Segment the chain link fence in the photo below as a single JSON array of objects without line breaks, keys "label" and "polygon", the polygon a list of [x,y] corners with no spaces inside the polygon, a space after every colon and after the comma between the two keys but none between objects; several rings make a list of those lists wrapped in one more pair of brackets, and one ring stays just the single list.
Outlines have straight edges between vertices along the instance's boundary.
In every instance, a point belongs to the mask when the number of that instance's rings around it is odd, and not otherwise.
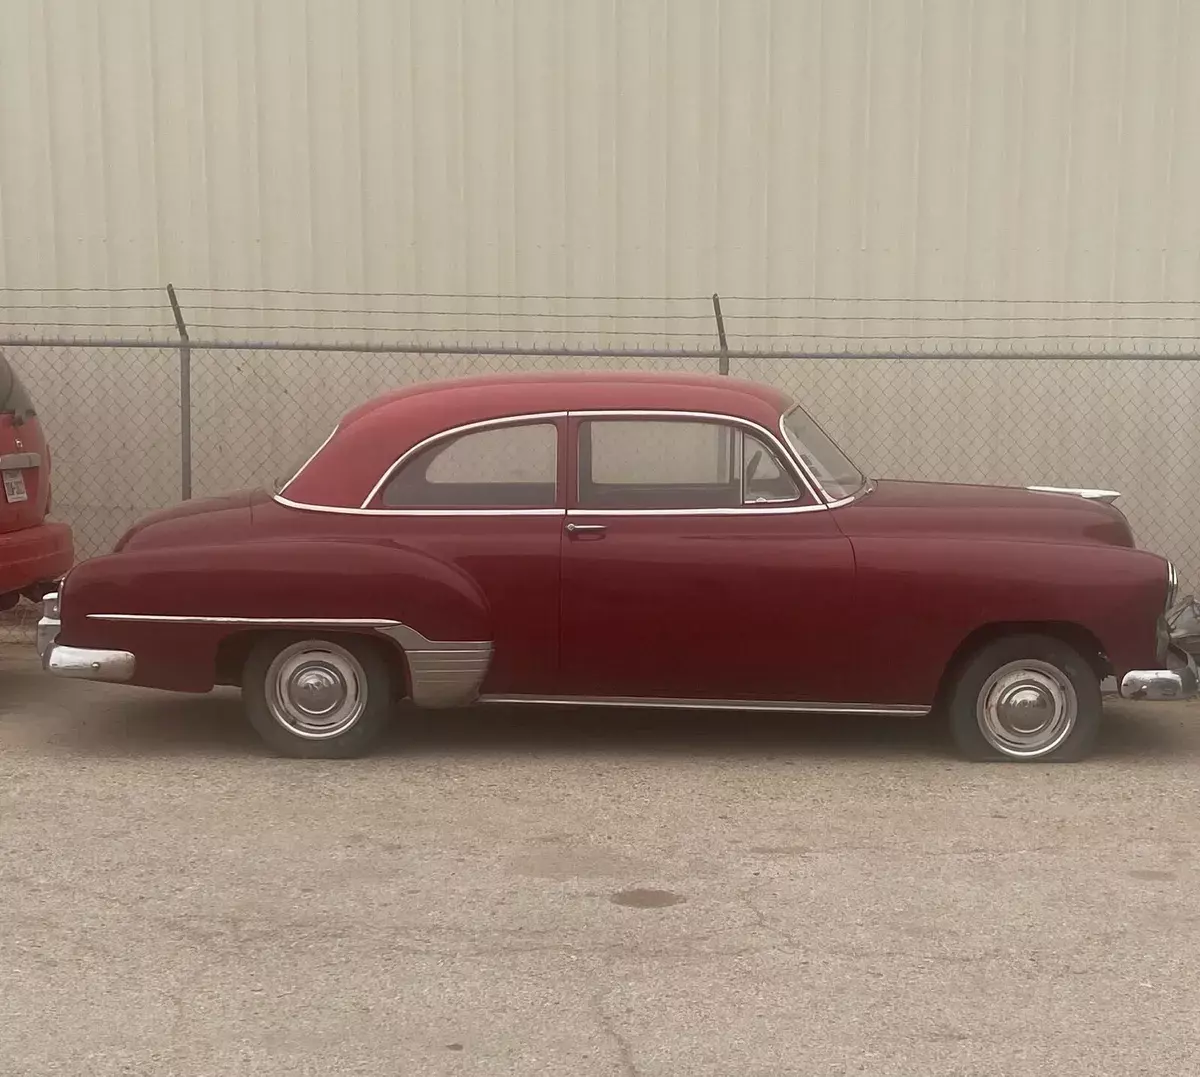
[{"label": "chain link fence", "polygon": [[[673,300],[595,297],[587,310],[562,297],[406,297],[415,309],[378,311],[378,296],[342,296],[336,306],[303,292],[304,304],[207,302],[194,321],[167,317],[148,330],[114,303],[102,337],[85,338],[68,315],[83,308],[62,303],[53,336],[3,338],[0,345],[35,400],[52,449],[53,516],[72,524],[79,559],[102,553],[140,516],[181,499],[275,484],[289,476],[348,409],[379,393],[413,382],[489,372],[604,369],[726,373],[779,386],[805,404],[864,470],[874,476],[979,483],[1095,486],[1116,489],[1141,545],[1174,558],[1186,583],[1200,583],[1200,507],[1190,485],[1200,460],[1200,353],[1194,351],[1200,306],[1153,306],[1149,316],[1114,305],[1061,315],[1057,303],[986,317],[980,301],[899,301],[809,297],[790,301],[744,298]],[[25,603],[6,615],[0,634],[22,637],[30,632],[38,611]],[[23,325],[45,305],[31,302],[12,319]],[[87,310],[87,332],[94,332],[95,310]]]}]

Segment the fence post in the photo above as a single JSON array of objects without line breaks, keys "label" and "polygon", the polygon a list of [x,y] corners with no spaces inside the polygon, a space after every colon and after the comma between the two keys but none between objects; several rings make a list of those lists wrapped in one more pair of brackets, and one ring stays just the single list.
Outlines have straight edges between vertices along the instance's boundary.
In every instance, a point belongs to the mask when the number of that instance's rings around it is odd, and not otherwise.
[{"label": "fence post", "polygon": [[167,292],[180,338],[179,354],[180,358],[179,373],[180,397],[180,436],[181,492],[183,500],[190,500],[192,496],[191,363],[191,350],[189,336],[173,284],[167,283]]},{"label": "fence post", "polygon": [[728,376],[729,372],[729,352],[719,295],[715,292],[712,297],[720,348],[719,365],[719,374]]}]

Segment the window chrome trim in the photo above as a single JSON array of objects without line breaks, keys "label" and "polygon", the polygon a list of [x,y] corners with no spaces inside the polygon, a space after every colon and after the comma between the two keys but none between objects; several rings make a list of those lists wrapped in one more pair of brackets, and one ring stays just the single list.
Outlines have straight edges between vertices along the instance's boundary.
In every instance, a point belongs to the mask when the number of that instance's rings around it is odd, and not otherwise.
[{"label": "window chrome trim", "polygon": [[780,435],[799,464],[809,471],[800,459],[800,455],[786,429],[786,419],[795,410],[801,410],[818,428],[825,436],[863,477],[863,483],[853,494],[835,499],[823,486],[817,478],[815,473],[811,473],[813,482],[820,491],[822,497],[830,507],[839,507],[844,504],[848,504],[869,490],[872,485],[871,480],[828,434],[817,420],[804,409],[799,402],[793,400],[792,404],[781,415],[778,422]]},{"label": "window chrome trim", "polygon": [[296,481],[305,470],[328,445],[340,429],[341,423],[339,422],[311,455],[300,467],[287,482],[280,487],[278,493],[282,494],[291,485]]},{"label": "window chrome trim", "polygon": [[[594,515],[621,516],[690,516],[776,514],[795,514],[828,510],[849,504],[875,488],[870,479],[852,496],[834,501],[829,499],[784,435],[781,415],[779,435],[755,421],[724,413],[669,409],[633,409],[609,408],[526,413],[473,422],[431,435],[405,451],[388,467],[359,507],[335,506],[295,501],[284,496],[287,485],[272,497],[274,501],[286,508],[337,515],[384,517],[500,517]],[[565,418],[595,419],[652,418],[721,422],[752,432],[767,444],[800,482],[811,499],[811,503],[795,504],[800,498],[719,508],[642,509],[542,508],[372,508],[368,507],[396,471],[414,454],[441,440],[484,429],[541,422],[555,422]],[[338,431],[340,424],[304,466],[310,464]],[[300,475],[299,470],[287,486]]]},{"label": "window chrome trim", "polygon": [[930,713],[931,707],[923,705],[886,705],[859,703],[830,703],[794,701],[667,698],[658,697],[545,696],[514,694],[485,694],[478,701],[485,704],[570,706],[737,711],[747,711],[885,716],[921,717]]},{"label": "window chrome trim", "polygon": [[[752,432],[772,448],[783,463],[790,466],[794,477],[799,479],[815,504],[796,506],[789,511],[799,511],[827,508],[825,501],[814,485],[807,468],[792,451],[790,445],[769,429],[754,421],[723,413],[665,409],[597,409],[593,410],[570,410],[569,418],[592,419],[656,418],[675,420],[687,419],[728,424]],[[635,513],[703,513],[736,511],[751,512],[765,511],[755,508],[752,502],[736,509],[732,508],[720,510],[702,509],[654,509],[620,510]],[[573,508],[569,511],[600,511]],[[788,499],[797,502],[803,498]]]},{"label": "window chrome trim", "polygon": [[[430,435],[406,450],[388,467],[359,507],[365,510],[380,493],[392,477],[408,459],[438,442],[487,429],[516,425],[529,425],[541,422],[555,422],[568,416],[566,411],[555,411],[508,416],[469,423]],[[558,489],[558,462],[559,447],[556,429],[555,450],[555,481],[556,499],[560,493]],[[494,510],[469,510],[473,512],[502,512],[519,511],[515,509],[498,509]],[[456,514],[464,510],[450,509],[445,510]],[[538,509],[533,511],[543,512],[548,510]]]},{"label": "window chrome trim", "polygon": [[382,509],[320,505],[293,501],[276,494],[273,500],[285,507],[305,511],[341,515],[372,517],[462,517],[489,516],[498,517],[521,516],[564,516],[567,510],[560,508],[519,508],[503,509],[499,508],[455,509]]}]

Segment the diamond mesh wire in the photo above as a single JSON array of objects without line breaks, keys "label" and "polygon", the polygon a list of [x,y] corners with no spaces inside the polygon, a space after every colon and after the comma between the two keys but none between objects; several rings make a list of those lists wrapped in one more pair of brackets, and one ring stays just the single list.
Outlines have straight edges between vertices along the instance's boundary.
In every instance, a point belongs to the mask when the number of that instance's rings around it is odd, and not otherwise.
[{"label": "diamond mesh wire", "polygon": [[[1140,545],[1175,559],[1185,583],[1200,582],[1200,507],[1189,486],[1200,462],[1200,361],[1154,348],[1095,348],[1083,355],[1074,343],[1048,341],[1037,355],[1028,343],[953,357],[891,341],[880,347],[849,338],[831,346],[809,340],[809,355],[780,354],[750,332],[732,341],[731,375],[777,385],[803,403],[865,471],[875,476],[930,480],[1117,488]],[[197,497],[275,483],[291,475],[348,409],[384,391],[419,381],[492,372],[577,369],[717,372],[712,344],[686,346],[653,356],[587,354],[569,345],[550,355],[430,351],[398,353],[352,344],[333,350],[297,346],[191,348],[193,490]],[[72,524],[79,559],[105,553],[127,526],[147,512],[178,502],[181,487],[179,350],[169,345],[43,343],[6,345],[4,351],[35,400],[53,454],[53,515]],[[28,635],[38,611],[24,603],[0,619],[0,633]]]}]

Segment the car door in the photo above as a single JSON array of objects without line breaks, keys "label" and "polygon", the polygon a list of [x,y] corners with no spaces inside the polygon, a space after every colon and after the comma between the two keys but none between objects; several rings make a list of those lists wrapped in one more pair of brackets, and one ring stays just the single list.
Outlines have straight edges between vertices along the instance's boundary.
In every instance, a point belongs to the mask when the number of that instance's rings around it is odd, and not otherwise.
[{"label": "car door", "polygon": [[569,426],[569,504],[562,537],[561,673],[563,693],[588,697],[823,703],[868,702],[857,699],[852,669],[857,661],[852,634],[854,563],[850,544],[773,436],[734,420],[665,413],[572,414]]}]

